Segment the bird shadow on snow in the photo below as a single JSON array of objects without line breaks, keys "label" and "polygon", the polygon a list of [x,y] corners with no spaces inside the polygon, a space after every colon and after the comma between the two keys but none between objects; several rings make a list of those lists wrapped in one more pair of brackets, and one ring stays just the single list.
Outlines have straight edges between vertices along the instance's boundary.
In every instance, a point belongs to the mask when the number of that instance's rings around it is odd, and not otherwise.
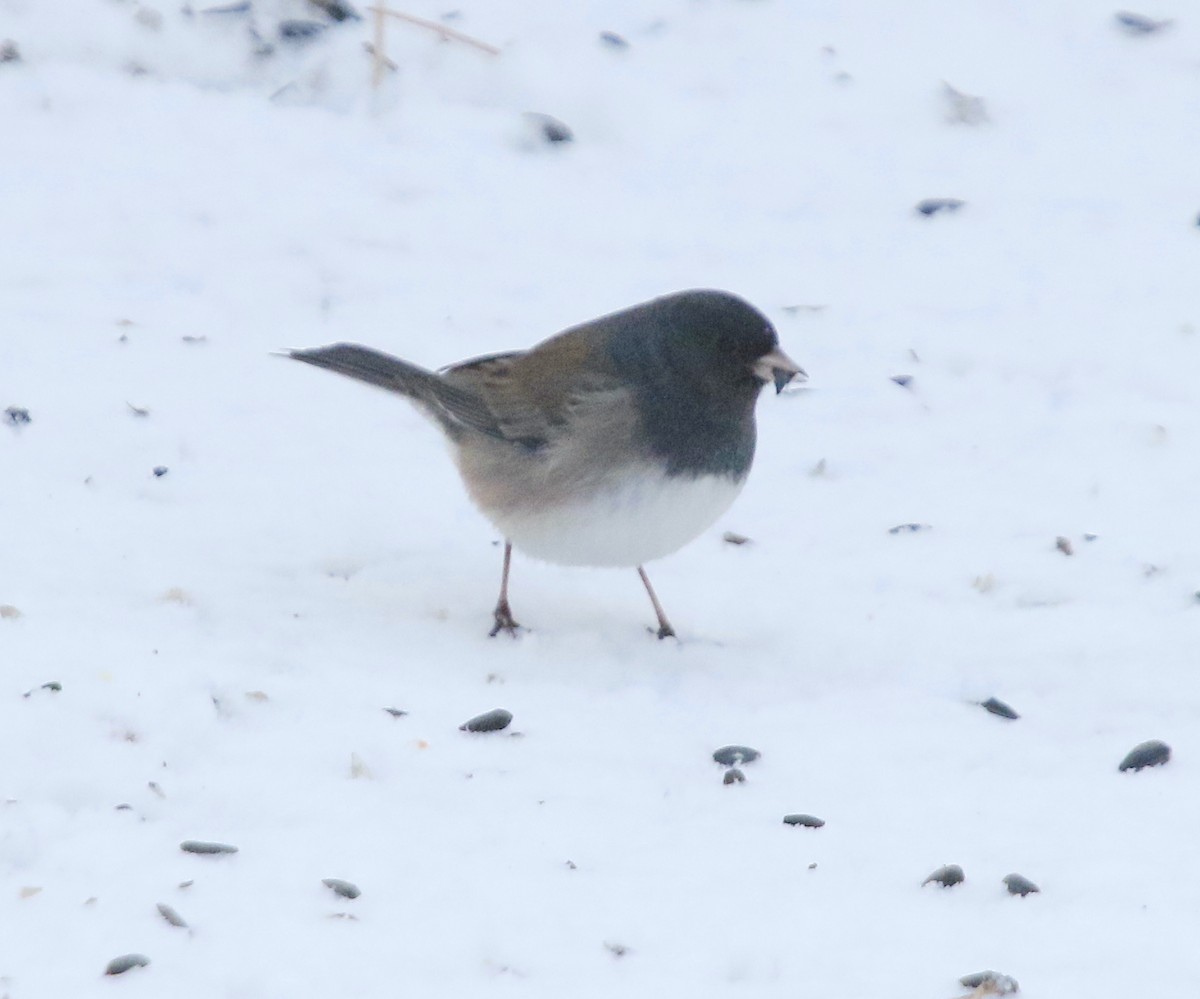
[{"label": "bird shadow on snow", "polygon": [[371,563],[352,558],[327,558],[320,565],[321,572],[344,582],[343,599],[371,618],[371,628],[397,632],[419,630],[423,641],[477,647],[484,656],[503,652],[506,659],[537,649],[570,647],[573,657],[594,654],[644,657],[686,653],[698,649],[720,649],[739,644],[714,626],[704,627],[700,608],[688,606],[685,599],[676,600],[680,625],[678,637],[659,639],[653,626],[653,613],[634,570],[561,569],[518,558],[514,561],[513,608],[521,628],[515,636],[489,634],[499,581],[499,547],[495,561],[471,559],[472,567],[429,566],[424,558],[401,556]]}]

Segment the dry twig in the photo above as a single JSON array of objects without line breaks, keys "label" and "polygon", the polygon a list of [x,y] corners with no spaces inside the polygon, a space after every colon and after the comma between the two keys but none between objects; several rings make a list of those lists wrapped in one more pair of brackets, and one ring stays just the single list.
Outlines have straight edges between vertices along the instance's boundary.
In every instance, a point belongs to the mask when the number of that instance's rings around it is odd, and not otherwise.
[{"label": "dry twig", "polygon": [[381,24],[384,14],[401,20],[436,32],[444,41],[453,40],[465,43],[492,55],[500,55],[500,49],[439,23],[384,7],[370,7],[366,9],[376,15],[376,52],[383,52]]}]

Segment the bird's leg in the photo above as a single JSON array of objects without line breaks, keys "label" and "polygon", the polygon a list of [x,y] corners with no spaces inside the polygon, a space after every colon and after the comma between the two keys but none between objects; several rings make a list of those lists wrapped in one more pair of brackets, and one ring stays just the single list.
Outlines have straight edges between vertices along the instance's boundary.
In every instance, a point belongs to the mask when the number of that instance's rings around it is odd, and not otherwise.
[{"label": "bird's leg", "polygon": [[494,625],[488,637],[494,637],[503,630],[515,638],[520,627],[513,617],[508,599],[508,583],[510,568],[512,547],[511,542],[506,539],[505,545],[501,588],[498,601],[494,611]]},{"label": "bird's leg", "polygon": [[658,620],[659,627],[657,631],[657,636],[660,640],[675,636],[675,632],[667,619],[648,577],[643,567],[638,566],[637,570],[650,598]]}]

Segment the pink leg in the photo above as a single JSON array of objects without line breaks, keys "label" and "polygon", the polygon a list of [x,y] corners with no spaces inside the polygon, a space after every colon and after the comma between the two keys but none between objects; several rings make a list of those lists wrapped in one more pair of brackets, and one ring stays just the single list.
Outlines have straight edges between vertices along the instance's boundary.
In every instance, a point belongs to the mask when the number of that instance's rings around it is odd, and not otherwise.
[{"label": "pink leg", "polygon": [[675,637],[675,632],[667,619],[648,577],[643,567],[638,566],[637,570],[650,598],[658,620],[659,627],[657,631],[657,636],[660,640],[670,637]]},{"label": "pink leg", "polygon": [[511,542],[506,539],[503,563],[502,583],[499,598],[494,611],[494,625],[488,637],[494,637],[503,630],[513,637],[517,637],[518,630],[521,626],[513,618],[508,599],[508,582],[510,569],[512,548]]}]

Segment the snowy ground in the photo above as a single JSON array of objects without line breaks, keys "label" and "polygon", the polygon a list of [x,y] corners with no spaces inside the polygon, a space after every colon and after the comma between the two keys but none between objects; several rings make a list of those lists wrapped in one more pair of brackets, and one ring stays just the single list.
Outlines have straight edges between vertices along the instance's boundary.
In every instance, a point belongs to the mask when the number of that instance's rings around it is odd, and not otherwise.
[{"label": "snowy ground", "polygon": [[[462,4],[452,26],[502,49],[497,57],[402,23],[388,26],[387,53],[401,68],[372,93],[365,20],[256,59],[245,15],[185,13],[173,2],[0,0],[0,37],[15,40],[21,59],[0,64],[0,406],[26,409],[32,421],[0,432],[0,997],[538,996],[746,996],[950,999],[961,975],[990,967],[1016,977],[1028,997],[1194,997],[1200,975],[1198,724],[1200,364],[1200,22],[1191,16],[1142,38],[1122,31],[1105,4],[790,3],[779,0]],[[274,357],[273,349],[357,339],[431,366],[533,342],[569,324],[669,291],[706,285],[737,291],[766,310],[811,378],[806,390],[761,401],[759,458],[746,491],[725,522],[650,573],[684,641],[659,644],[636,575],[515,563],[513,607],[531,631],[516,641],[486,639],[499,573],[497,538],[464,497],[437,434],[400,400]],[[711,751],[733,741],[762,750],[742,785],[725,786]],[[1118,774],[1126,750],[1153,737],[1175,750],[1168,766]],[[953,122],[943,82],[986,101],[988,122]],[[510,732],[468,736],[457,725],[496,705],[515,713]],[[312,8],[255,0],[259,39]],[[546,145],[524,112],[554,114],[576,141]],[[963,865],[966,883],[946,890],[920,882],[943,863]],[[101,974],[110,958],[136,951],[152,962],[114,979]],[[186,838],[237,844],[232,857],[183,854]],[[1015,870],[1041,885],[1040,895],[1009,897],[1000,879]],[[963,208],[924,218],[913,206],[926,197],[962,198]],[[977,706],[993,695],[1022,714],[1006,722]],[[363,895],[348,902],[320,881],[353,880]],[[785,827],[789,812],[820,815],[823,829]],[[435,19],[449,8],[414,0],[405,11]],[[169,926],[155,904],[174,907],[191,929]]]}]

